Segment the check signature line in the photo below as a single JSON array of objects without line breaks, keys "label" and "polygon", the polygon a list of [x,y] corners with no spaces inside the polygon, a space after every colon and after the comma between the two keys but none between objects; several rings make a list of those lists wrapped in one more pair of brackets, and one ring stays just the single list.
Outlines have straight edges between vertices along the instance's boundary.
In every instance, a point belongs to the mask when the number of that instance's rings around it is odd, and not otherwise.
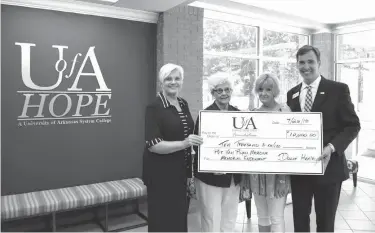
[{"label": "check signature line", "polygon": [[[252,137],[256,137],[256,139],[268,139],[273,140],[277,139],[292,140],[290,139],[297,140],[318,140],[320,139],[316,137],[312,138],[298,138],[288,137],[290,138],[286,137],[272,138],[263,137],[259,137],[255,135]],[[215,137],[215,139],[232,139],[236,138],[236,139],[240,138],[241,140],[241,138],[246,139],[245,135],[240,137]]]},{"label": "check signature line", "polygon": [[279,160],[281,161],[267,161],[263,160],[263,161],[258,160],[260,161],[253,160],[255,161],[249,160],[229,160],[213,159],[207,159],[206,157],[205,161],[217,161],[234,162],[255,162],[259,163],[262,162],[275,163],[287,163],[285,162],[294,163],[303,163],[320,164],[315,161],[305,161],[301,160],[295,161],[291,160],[285,161]]},{"label": "check signature line", "polygon": [[215,146],[211,147],[209,146],[205,146],[202,148],[216,149],[220,149],[224,150],[231,149],[239,149],[248,150],[252,149],[263,150],[276,150],[289,149],[294,150],[292,149],[299,150],[312,150],[310,149],[306,149],[302,147],[295,147],[287,148],[289,147],[277,148],[269,148],[253,147],[219,147]]}]

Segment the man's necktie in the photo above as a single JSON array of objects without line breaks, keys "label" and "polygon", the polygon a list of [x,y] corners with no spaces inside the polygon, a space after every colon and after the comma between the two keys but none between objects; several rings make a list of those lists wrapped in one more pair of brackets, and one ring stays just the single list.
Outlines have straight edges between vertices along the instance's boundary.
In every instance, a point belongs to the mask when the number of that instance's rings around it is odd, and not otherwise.
[{"label": "man's necktie", "polygon": [[305,87],[307,88],[307,92],[305,100],[304,108],[304,112],[310,112],[312,107],[313,102],[312,101],[312,93],[311,89],[312,87],[310,86]]}]

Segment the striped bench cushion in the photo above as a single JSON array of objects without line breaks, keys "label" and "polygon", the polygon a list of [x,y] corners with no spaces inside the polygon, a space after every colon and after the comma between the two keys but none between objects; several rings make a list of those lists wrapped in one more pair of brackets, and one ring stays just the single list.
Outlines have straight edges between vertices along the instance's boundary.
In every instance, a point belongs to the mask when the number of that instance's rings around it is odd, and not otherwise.
[{"label": "striped bench cushion", "polygon": [[122,180],[99,183],[51,190],[32,192],[28,193],[4,196],[1,197],[1,216],[2,220],[25,217],[71,209],[109,202],[141,197],[147,195],[147,189],[140,178],[131,178]]}]

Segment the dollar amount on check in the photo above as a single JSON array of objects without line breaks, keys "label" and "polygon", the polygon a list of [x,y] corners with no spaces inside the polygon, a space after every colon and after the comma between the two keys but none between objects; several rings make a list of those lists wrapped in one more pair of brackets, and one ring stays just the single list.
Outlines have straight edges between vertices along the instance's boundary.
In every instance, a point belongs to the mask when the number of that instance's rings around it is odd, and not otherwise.
[{"label": "dollar amount on check", "polygon": [[245,173],[267,173],[290,174],[301,174],[320,175],[324,174],[322,161],[315,161],[322,154],[322,113],[271,112],[240,112],[208,111],[204,110],[199,112],[199,132],[205,141],[199,148],[199,152],[198,171],[204,172]]}]

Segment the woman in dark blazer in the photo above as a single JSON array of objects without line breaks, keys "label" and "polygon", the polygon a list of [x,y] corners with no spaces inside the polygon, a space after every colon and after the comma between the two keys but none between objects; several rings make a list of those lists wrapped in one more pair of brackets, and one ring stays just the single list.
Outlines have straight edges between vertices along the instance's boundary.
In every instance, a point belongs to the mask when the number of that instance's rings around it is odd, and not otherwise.
[{"label": "woman in dark blazer", "polygon": [[187,200],[187,176],[191,162],[191,146],[195,145],[199,145],[203,142],[201,137],[193,134],[194,123],[191,116],[187,101],[178,96],[183,82],[183,67],[172,64],[166,64],[160,69],[159,78],[162,90],[158,95],[155,101],[146,107],[145,128],[145,142],[143,175],[143,179],[148,191],[148,230],[154,232],[187,232],[187,213],[188,209]]},{"label": "woman in dark blazer", "polygon": [[[199,200],[201,211],[201,232],[234,232],[237,215],[240,188],[241,174],[207,173],[201,173],[197,172],[197,165],[200,154],[194,161],[195,175],[195,180],[198,202]],[[238,109],[229,104],[231,98],[232,90],[231,84],[226,76],[214,76],[208,80],[210,91],[215,100],[215,102],[204,110],[227,111],[239,111]],[[198,133],[199,125],[199,120],[198,118],[195,127],[195,132]]]}]

